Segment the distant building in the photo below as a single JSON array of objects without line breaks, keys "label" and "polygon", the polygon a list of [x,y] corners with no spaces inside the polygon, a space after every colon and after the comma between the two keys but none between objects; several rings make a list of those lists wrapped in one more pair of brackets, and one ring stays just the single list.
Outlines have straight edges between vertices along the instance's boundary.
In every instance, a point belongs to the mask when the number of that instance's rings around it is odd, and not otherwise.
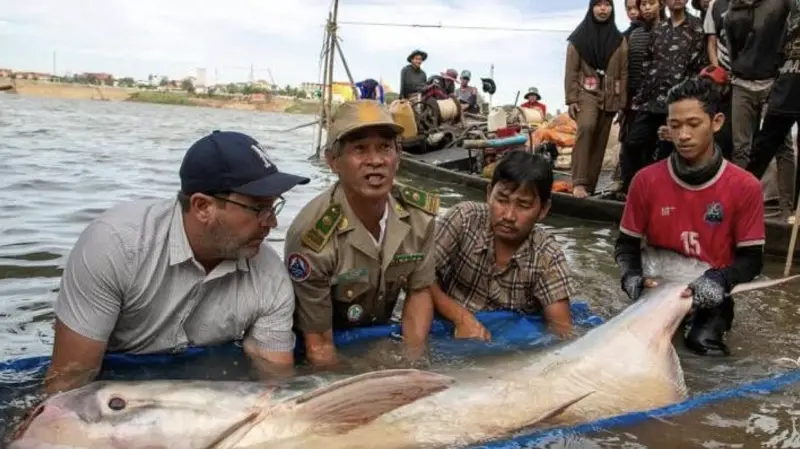
[{"label": "distant building", "polygon": [[33,80],[45,82],[50,82],[53,77],[50,73],[36,72],[12,72],[14,76],[18,79]]}]

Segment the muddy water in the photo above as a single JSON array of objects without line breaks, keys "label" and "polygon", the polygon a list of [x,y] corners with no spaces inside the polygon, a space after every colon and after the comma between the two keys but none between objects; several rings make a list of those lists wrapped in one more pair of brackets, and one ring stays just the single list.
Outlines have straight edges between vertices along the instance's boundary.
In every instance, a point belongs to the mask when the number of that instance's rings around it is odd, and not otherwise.
[{"label": "muddy water", "polygon": [[[286,228],[300,207],[334,180],[320,164],[308,161],[313,136],[311,127],[285,134],[279,131],[309,121],[310,117],[156,105],[39,99],[0,95],[0,188],[3,206],[0,210],[0,359],[48,355],[52,338],[52,307],[66,255],[88,221],[116,202],[136,198],[152,198],[173,195],[178,186],[177,170],[185,150],[196,138],[214,129],[234,129],[250,133],[266,144],[280,169],[309,175],[313,182],[290,193],[278,227],[268,238],[281,251]],[[774,394],[719,402],[670,419],[557,439],[539,447],[708,448],[737,447],[800,448],[797,420],[800,413],[800,389],[790,387]],[[791,369],[791,365],[776,359],[800,357],[800,307],[795,286],[745,294],[737,302],[734,330],[728,341],[735,354],[727,359],[700,358],[688,353],[678,344],[688,384],[694,394],[776,375]],[[612,232],[607,225],[549,216],[545,224],[564,246],[583,300],[589,301],[595,312],[607,318],[625,306],[612,261]],[[35,397],[37,380],[23,374],[0,378],[0,397],[9,402],[0,405],[0,433]],[[403,177],[403,181],[439,192],[445,207],[465,198],[480,199],[480,195],[426,179]],[[767,264],[766,275],[779,276],[783,264],[776,260]],[[230,361],[218,361],[208,372],[220,373],[219,365]],[[242,378],[248,375],[225,370],[229,377]],[[298,380],[296,387],[309,387]]]}]

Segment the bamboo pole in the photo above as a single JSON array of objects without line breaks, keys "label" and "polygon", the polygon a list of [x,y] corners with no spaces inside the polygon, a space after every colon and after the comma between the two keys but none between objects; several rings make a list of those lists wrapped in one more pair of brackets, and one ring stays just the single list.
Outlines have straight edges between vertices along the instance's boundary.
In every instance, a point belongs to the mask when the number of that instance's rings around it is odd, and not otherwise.
[{"label": "bamboo pole", "polygon": [[337,36],[337,21],[339,0],[334,0],[333,11],[331,18],[328,23],[328,30],[330,38],[329,51],[328,82],[327,86],[328,92],[328,96],[326,99],[326,130],[329,129],[332,123],[332,98],[333,76],[335,59],[334,52]]},{"label": "bamboo pole", "polygon": [[333,49],[331,46],[330,24],[332,19],[332,14],[328,13],[328,21],[325,30],[325,41],[324,48],[325,58],[322,70],[322,90],[320,91],[319,106],[319,128],[317,128],[317,136],[314,142],[315,151],[314,158],[318,160],[322,149],[322,129],[327,128],[328,118],[327,110],[328,86],[332,82],[328,76],[331,59],[333,59]]},{"label": "bamboo pole", "polygon": [[326,26],[326,38],[325,65],[323,79],[323,86],[321,102],[321,111],[320,124],[318,129],[316,150],[314,158],[319,159],[322,147],[322,131],[323,127],[327,130],[330,128],[332,115],[332,97],[333,75],[335,59],[334,48],[338,48],[337,39],[337,24],[339,0],[334,0],[333,9],[329,16]]},{"label": "bamboo pole", "polygon": [[336,48],[340,57],[347,75],[350,82],[353,92],[357,97],[357,92],[354,79],[350,71],[349,66],[340,45],[337,40],[335,43]]},{"label": "bamboo pole", "polygon": [[789,276],[791,268],[793,257],[794,252],[796,247],[797,236],[798,232],[798,227],[800,224],[800,207],[796,207],[795,212],[793,225],[790,240],[789,246],[787,250],[787,256],[786,263],[784,269],[784,277]]}]

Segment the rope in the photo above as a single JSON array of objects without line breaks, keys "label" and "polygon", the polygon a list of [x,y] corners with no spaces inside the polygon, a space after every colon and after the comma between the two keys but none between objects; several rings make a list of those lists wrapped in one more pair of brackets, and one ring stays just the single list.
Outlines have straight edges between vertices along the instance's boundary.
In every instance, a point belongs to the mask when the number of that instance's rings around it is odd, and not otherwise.
[{"label": "rope", "polygon": [[502,31],[519,32],[533,32],[556,33],[564,34],[572,32],[570,30],[545,29],[541,28],[525,28],[503,27],[481,26],[448,25],[436,24],[412,24],[400,23],[378,22],[352,21],[340,21],[339,24],[370,26],[397,27],[426,28],[453,29],[476,30]]},{"label": "rope", "polygon": [[457,118],[459,110],[458,106],[455,104],[455,100],[451,99],[447,99],[445,100],[437,100],[438,107],[440,112],[441,119],[445,122],[450,122]]}]

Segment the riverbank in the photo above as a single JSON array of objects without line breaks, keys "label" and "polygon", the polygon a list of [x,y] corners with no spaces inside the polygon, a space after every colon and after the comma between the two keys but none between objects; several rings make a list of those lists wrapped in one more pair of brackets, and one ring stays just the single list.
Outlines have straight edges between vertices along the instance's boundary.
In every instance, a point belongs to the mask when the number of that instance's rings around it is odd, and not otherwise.
[{"label": "riverbank", "polygon": [[278,112],[294,114],[307,114],[312,115],[317,113],[319,106],[318,101],[296,99],[289,97],[276,96],[262,101],[251,101],[247,99],[235,99],[231,98],[192,96],[187,93],[144,90],[135,88],[128,88],[73,84],[42,82],[30,80],[13,80],[6,78],[0,78],[0,85],[11,85],[15,87],[5,93],[33,97],[71,99],[102,101],[132,101],[144,103],[177,105],[266,112]]},{"label": "riverbank", "polygon": [[231,99],[217,97],[195,96],[177,92],[137,91],[129,96],[125,101],[129,101],[145,103],[203,107],[266,112],[277,112],[295,114],[314,114],[318,111],[319,103],[315,101],[294,99],[290,97],[274,96],[266,100],[258,101]]}]

